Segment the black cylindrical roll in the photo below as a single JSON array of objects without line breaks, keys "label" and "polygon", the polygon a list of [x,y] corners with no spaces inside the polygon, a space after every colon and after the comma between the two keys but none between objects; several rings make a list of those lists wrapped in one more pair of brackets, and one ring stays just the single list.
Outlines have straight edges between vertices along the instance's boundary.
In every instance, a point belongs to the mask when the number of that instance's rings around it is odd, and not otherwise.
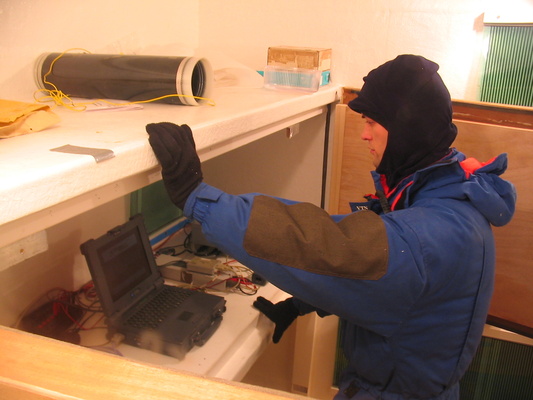
[{"label": "black cylindrical roll", "polygon": [[197,105],[202,101],[194,97],[209,97],[212,84],[213,75],[210,64],[204,59],[192,57],[178,57],[100,54],[70,53],[45,53],[36,62],[36,82],[39,88],[49,90],[55,89],[50,83],[56,86],[58,90],[71,97],[118,99],[132,101],[149,100],[168,95],[181,95],[166,98],[159,101],[172,104]]}]

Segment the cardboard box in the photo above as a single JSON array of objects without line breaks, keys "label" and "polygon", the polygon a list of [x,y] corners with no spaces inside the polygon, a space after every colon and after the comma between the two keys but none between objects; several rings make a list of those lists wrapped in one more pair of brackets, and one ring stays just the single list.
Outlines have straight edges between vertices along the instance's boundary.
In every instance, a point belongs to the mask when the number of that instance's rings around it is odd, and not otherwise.
[{"label": "cardboard box", "polygon": [[279,46],[275,47],[269,47],[267,61],[267,65],[286,68],[295,68],[325,71],[331,69],[331,49],[315,48],[306,48],[287,46]]}]

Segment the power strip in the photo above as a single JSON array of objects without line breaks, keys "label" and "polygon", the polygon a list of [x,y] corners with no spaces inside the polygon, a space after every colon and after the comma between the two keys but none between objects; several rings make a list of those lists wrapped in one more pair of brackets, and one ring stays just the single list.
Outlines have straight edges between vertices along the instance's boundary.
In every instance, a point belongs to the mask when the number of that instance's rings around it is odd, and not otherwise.
[{"label": "power strip", "polygon": [[218,266],[222,264],[222,262],[218,260],[214,259],[210,259],[199,257],[195,257],[187,261],[187,271],[193,273],[197,273],[207,275],[214,275]]},{"label": "power strip", "polygon": [[186,272],[186,264],[184,261],[181,265],[181,261],[179,265],[168,265],[160,267],[159,269],[163,277],[166,279],[172,280],[180,282],[183,281],[183,273]]}]

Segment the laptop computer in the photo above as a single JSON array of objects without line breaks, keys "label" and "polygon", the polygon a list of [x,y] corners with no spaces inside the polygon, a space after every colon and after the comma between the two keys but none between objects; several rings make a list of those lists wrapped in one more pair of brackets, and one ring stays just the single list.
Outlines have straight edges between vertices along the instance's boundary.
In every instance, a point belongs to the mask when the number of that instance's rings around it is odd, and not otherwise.
[{"label": "laptop computer", "polygon": [[221,323],[226,301],[222,297],[186,288],[167,285],[156,264],[145,227],[143,218],[141,214],[133,217],[123,225],[117,226],[98,238],[88,240],[79,247],[85,257],[105,315],[110,335],[117,333],[123,334],[125,343],[182,359],[193,346],[201,346],[209,339]]}]

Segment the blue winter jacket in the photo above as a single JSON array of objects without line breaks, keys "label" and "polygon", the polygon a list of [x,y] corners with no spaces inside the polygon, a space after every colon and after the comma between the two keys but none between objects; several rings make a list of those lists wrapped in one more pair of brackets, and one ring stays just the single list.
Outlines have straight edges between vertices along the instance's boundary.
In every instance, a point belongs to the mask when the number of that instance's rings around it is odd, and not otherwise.
[{"label": "blue winter jacket", "polygon": [[349,364],[341,380],[338,399],[458,399],[459,381],[473,358],[481,337],[493,288],[495,261],[495,248],[491,225],[501,226],[509,222],[514,212],[516,193],[513,185],[499,177],[507,169],[507,156],[503,154],[483,164],[454,150],[445,159],[404,179],[392,193],[382,187],[380,177],[374,173],[376,189],[385,191],[393,211],[384,213],[378,200],[354,204],[355,213],[330,216],[317,206],[257,194],[229,195],[202,182],[188,199],[183,213],[201,224],[205,236],[222,250],[260,274],[276,286],[293,295],[302,314],[315,310],[339,316],[342,322],[342,345]]}]

